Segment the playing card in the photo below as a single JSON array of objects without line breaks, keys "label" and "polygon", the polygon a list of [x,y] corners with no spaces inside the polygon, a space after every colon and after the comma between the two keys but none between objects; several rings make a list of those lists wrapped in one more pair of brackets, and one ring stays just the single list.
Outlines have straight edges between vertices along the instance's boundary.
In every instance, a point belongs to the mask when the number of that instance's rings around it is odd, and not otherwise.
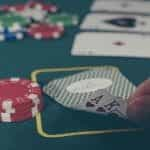
[{"label": "playing card", "polygon": [[112,56],[131,57],[144,57],[149,58],[150,56],[150,36],[148,35],[144,35],[120,33],[114,33],[94,32],[84,32],[79,34],[78,34],[75,39],[71,52],[72,55],[87,56]]},{"label": "playing card", "polygon": [[89,96],[89,98],[83,101],[79,104],[72,106],[76,109],[94,113],[106,115],[111,114],[115,114],[119,116],[119,117],[126,118],[127,116],[127,100],[125,100],[121,97],[116,97],[109,94],[108,92],[104,91],[97,91],[96,93],[91,96]]},{"label": "playing card", "polygon": [[94,1],[94,2],[91,8],[92,11],[99,11],[114,12],[130,13],[145,13],[150,14],[150,1],[108,1],[105,0],[101,1]]},{"label": "playing card", "polygon": [[116,14],[98,13],[93,13],[88,15],[87,15],[83,21],[80,28],[82,29],[89,30],[98,30],[115,31],[132,32],[150,33],[150,16],[131,15],[120,14]]},{"label": "playing card", "polygon": [[[51,97],[56,101],[64,106],[78,110],[80,110],[99,113],[104,114],[114,113],[116,111],[122,111],[119,113],[125,116],[125,111],[126,109],[124,107],[127,102],[126,100],[135,89],[135,86],[124,76],[122,74],[118,69],[118,68],[107,66],[102,66],[104,67],[95,68],[79,73],[77,73],[73,75],[59,79],[55,79],[55,80],[49,82],[43,89],[45,93]],[[93,108],[91,107],[86,108],[87,102],[91,103],[91,104],[95,105]],[[120,106],[116,103],[122,103],[124,104]],[[100,111],[103,107],[105,111],[105,112]]]}]

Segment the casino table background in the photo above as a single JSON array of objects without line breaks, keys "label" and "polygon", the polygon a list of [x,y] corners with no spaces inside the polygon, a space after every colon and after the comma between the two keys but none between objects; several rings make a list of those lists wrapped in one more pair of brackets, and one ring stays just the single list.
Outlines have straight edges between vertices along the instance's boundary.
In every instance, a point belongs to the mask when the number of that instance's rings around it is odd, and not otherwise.
[{"label": "casino table background", "polygon": [[[150,76],[149,65],[150,67],[150,59],[121,58],[115,57],[79,57],[70,55],[70,51],[75,36],[79,31],[79,26],[77,27],[72,27],[68,28],[64,36],[58,40],[35,41],[31,38],[27,38],[22,41],[6,42],[0,43],[0,78],[13,77],[21,77],[30,78],[31,72],[38,69],[48,68],[74,67],[79,66],[86,66],[113,65],[118,67],[125,76],[129,78],[134,84],[138,84]],[[148,130],[133,132],[92,135],[57,138],[45,138],[37,133],[35,118],[30,120],[18,123],[0,123],[0,149],[5,150],[20,150],[18,149],[27,150],[39,150],[43,149],[46,150],[50,149],[57,150],[63,149],[67,150],[97,149],[105,150],[114,149],[120,149],[124,150],[129,149],[140,149],[149,147],[149,132]],[[45,95],[44,96],[45,108],[41,115],[42,115],[42,123],[44,131],[49,134],[51,134],[78,131],[111,129],[137,127],[138,126],[128,121],[123,120],[113,116],[104,117],[104,116],[97,115],[84,112],[79,112],[65,108],[58,104],[52,99]],[[89,12],[89,8],[92,2],[91,0],[82,1],[80,0],[50,0],[55,3],[64,11],[72,13],[77,13],[80,17],[80,23],[84,16]],[[66,72],[47,73],[43,73],[38,76],[38,81],[43,87],[49,80],[71,74],[72,72]],[[21,0],[1,0],[0,4],[11,4],[25,1]]]}]

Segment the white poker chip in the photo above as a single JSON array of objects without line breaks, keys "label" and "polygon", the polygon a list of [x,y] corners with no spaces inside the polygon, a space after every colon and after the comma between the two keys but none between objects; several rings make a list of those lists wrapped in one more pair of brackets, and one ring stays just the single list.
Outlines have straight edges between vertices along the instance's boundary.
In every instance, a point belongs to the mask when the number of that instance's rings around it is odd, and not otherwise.
[{"label": "white poker chip", "polygon": [[22,30],[22,26],[18,23],[14,23],[13,26],[9,27],[9,31],[12,32],[21,31]]},{"label": "white poker chip", "polygon": [[16,36],[17,41],[18,40],[22,40],[24,37],[23,33],[17,33]]},{"label": "white poker chip", "polygon": [[27,18],[34,19],[36,21],[43,21],[47,13],[45,11],[41,11],[37,9],[31,8],[27,8],[22,12],[20,13],[22,16]]},{"label": "white poker chip", "polygon": [[36,33],[34,36],[35,39],[40,40],[42,39],[42,34],[40,33]]},{"label": "white poker chip", "polygon": [[53,38],[57,39],[61,37],[59,36],[61,36],[59,32],[54,32],[53,34]]}]

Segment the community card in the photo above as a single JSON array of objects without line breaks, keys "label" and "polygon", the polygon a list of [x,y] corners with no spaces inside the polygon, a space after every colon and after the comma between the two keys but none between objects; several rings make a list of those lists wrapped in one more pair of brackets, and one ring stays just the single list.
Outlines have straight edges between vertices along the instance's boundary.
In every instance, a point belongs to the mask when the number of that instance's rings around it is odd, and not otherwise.
[{"label": "community card", "polygon": [[150,36],[148,35],[130,34],[122,33],[118,33],[90,32],[85,32],[78,34],[75,39],[71,52],[72,55],[85,56],[112,56],[131,57],[141,57],[150,58]]},{"label": "community card", "polygon": [[94,2],[91,8],[92,11],[99,11],[114,12],[130,13],[140,13],[144,14],[142,13],[150,14],[150,1],[125,1],[127,0],[123,1],[110,1],[104,0],[100,1],[100,0],[98,1],[94,1]]},{"label": "community card", "polygon": [[[79,110],[87,111],[96,113],[107,114],[116,112],[120,112],[116,115],[122,116],[120,115],[125,116],[125,108],[127,101],[126,101],[130,94],[134,92],[135,90],[135,86],[120,72],[118,68],[109,66],[104,66],[96,68],[95,68],[79,73],[59,79],[54,79],[56,80],[51,81],[45,86],[44,87],[44,92],[51,97],[56,101],[64,106],[74,109]],[[89,107],[92,106],[93,104],[93,107]]]},{"label": "community card", "polygon": [[150,16],[131,15],[120,14],[116,14],[98,13],[94,13],[87,15],[83,21],[83,23],[81,25],[81,29],[92,30],[98,30],[115,31],[132,32],[150,33]]}]

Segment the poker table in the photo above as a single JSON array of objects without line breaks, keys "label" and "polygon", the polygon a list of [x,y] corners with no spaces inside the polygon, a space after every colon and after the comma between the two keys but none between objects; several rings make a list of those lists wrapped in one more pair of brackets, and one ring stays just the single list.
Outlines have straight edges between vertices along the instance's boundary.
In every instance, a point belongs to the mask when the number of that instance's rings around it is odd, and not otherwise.
[{"label": "poker table", "polygon": [[[58,150],[63,149],[68,150],[97,149],[104,150],[115,149],[120,150],[149,148],[149,133],[148,129],[142,129],[137,125],[129,121],[118,118],[115,116],[103,116],[90,113],[77,111],[66,108],[57,103],[51,98],[43,94],[44,104],[44,110],[33,119],[16,123],[0,123],[0,149],[5,150],[20,150],[18,149],[27,150],[49,150],[47,149]],[[31,79],[37,81],[42,87],[50,80],[62,77],[87,69],[87,66],[95,66],[110,65],[118,67],[125,76],[136,85],[137,85],[145,79],[149,77],[150,73],[149,71],[150,59],[132,58],[110,57],[89,57],[71,56],[70,52],[75,36],[79,31],[79,26],[67,28],[63,37],[57,40],[44,40],[38,41],[31,38],[27,38],[22,41],[4,42],[0,44],[0,78],[19,77]],[[89,12],[89,8],[92,2],[91,0],[82,1],[80,0],[71,1],[65,0],[50,0],[57,4],[64,11],[78,14],[81,22],[84,16]],[[21,0],[6,0],[1,2],[11,4],[25,1]]]}]

